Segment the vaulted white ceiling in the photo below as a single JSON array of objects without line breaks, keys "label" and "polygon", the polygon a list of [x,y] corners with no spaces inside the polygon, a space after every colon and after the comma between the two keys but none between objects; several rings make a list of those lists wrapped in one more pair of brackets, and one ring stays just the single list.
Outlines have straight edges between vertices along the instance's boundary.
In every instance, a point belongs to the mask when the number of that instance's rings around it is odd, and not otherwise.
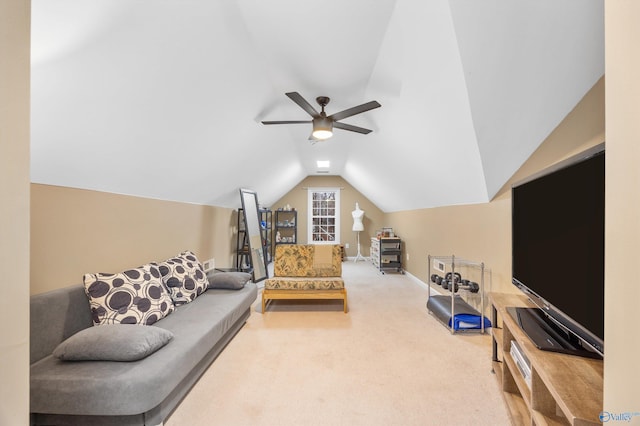
[{"label": "vaulted white ceiling", "polygon": [[[305,177],[317,173],[316,160],[331,160],[330,174],[341,176],[385,212],[489,201],[604,73],[603,0],[326,0],[318,3],[295,0],[32,0],[32,182],[217,206],[238,207],[240,186],[257,190],[262,205],[271,205]],[[313,144],[308,140],[311,124],[263,126],[260,120],[306,120],[310,117],[284,94],[295,90],[315,106],[316,96],[330,96],[329,114],[375,99],[383,107],[343,120],[348,123],[374,130],[368,136],[337,129],[331,139]]]}]

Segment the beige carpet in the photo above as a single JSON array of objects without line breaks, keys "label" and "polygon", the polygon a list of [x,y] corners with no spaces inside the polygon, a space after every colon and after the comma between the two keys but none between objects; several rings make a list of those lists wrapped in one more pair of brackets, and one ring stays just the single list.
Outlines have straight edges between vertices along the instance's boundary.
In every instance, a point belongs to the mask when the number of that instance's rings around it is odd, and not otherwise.
[{"label": "beige carpet", "polygon": [[343,314],[341,301],[314,301],[306,302],[276,301],[269,305],[265,314],[255,311],[261,307],[257,300],[248,322],[203,376],[164,425],[171,426],[232,425],[509,425],[510,421],[491,368],[490,336],[477,334],[453,335],[425,310],[427,290],[409,276],[394,273],[380,274],[370,263],[346,261],[342,266],[349,299],[349,313]]}]

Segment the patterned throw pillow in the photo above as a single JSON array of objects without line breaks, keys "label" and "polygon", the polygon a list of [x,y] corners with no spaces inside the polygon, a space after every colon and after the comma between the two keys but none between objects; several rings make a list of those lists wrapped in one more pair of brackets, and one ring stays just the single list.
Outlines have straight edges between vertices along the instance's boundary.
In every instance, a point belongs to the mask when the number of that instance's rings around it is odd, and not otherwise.
[{"label": "patterned throw pillow", "polygon": [[171,299],[162,282],[158,265],[151,263],[137,268],[114,274],[99,273],[93,274],[85,274],[83,280],[86,293],[89,299],[94,325],[109,324],[137,324],[150,325],[170,314],[175,308]]},{"label": "patterned throw pillow", "polygon": [[159,264],[160,273],[162,274],[162,279],[175,305],[179,305],[191,302],[207,289],[208,283],[204,269],[194,253],[190,251],[185,251],[177,256],[167,260]]}]

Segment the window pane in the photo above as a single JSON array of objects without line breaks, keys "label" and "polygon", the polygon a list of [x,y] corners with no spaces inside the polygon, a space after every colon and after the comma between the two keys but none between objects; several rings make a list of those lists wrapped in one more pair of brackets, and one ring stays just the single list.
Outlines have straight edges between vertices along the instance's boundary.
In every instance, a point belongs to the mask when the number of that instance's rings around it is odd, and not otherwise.
[{"label": "window pane", "polygon": [[310,241],[322,243],[322,242],[331,243],[339,241],[339,190],[313,190],[313,188],[309,188],[309,196],[308,200],[309,206],[309,216],[308,220],[310,224],[308,237]]}]

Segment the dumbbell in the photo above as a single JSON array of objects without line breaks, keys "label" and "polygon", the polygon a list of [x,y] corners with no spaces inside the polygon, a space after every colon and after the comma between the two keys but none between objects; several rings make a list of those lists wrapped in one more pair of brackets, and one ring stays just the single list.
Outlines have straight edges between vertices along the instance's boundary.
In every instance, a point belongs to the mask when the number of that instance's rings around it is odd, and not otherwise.
[{"label": "dumbbell", "polygon": [[464,280],[463,283],[465,285],[466,289],[472,293],[478,293],[480,289],[480,286],[475,282],[467,280]]},{"label": "dumbbell", "polygon": [[478,293],[480,289],[480,286],[475,282],[465,279],[461,282],[460,288],[464,290],[470,291],[472,293]]},{"label": "dumbbell", "polygon": [[[456,272],[452,274],[453,273],[449,272],[445,275],[445,277],[442,281],[441,286],[446,290],[452,290],[457,293],[458,288],[458,284],[462,279],[460,273]],[[452,279],[453,276],[453,281]]]},{"label": "dumbbell", "polygon": [[438,285],[441,285],[443,278],[440,276],[436,274],[432,274],[431,277],[430,276],[432,282]]},{"label": "dumbbell", "polygon": [[[456,272],[452,274],[451,272],[447,272],[443,279],[441,284],[443,289],[448,290],[454,290],[454,294],[458,289],[458,283],[462,280],[462,276],[457,272]],[[453,280],[451,279],[453,276]]]},{"label": "dumbbell", "polygon": [[458,280],[447,280],[446,282],[446,286],[445,284],[441,285],[447,290],[453,291],[455,293],[459,291],[460,285],[457,281]]},{"label": "dumbbell", "polygon": [[453,274],[450,272],[446,273],[445,278],[448,281],[450,281],[453,275],[454,278],[455,276],[456,281],[459,282],[462,280],[461,274],[457,272],[453,273]]}]

